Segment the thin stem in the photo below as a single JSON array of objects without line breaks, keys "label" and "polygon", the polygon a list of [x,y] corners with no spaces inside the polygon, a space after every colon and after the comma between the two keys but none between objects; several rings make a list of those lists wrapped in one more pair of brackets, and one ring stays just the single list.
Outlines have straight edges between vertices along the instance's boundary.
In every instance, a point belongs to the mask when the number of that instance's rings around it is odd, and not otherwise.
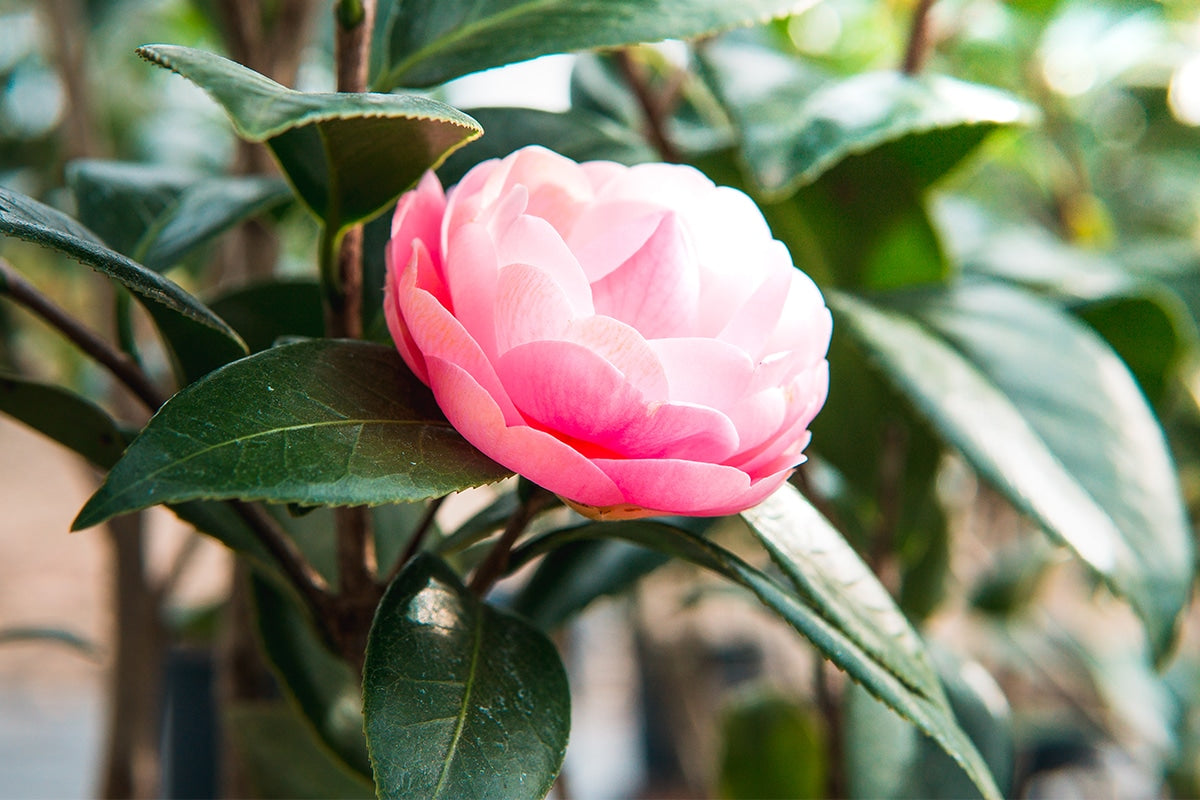
[{"label": "thin stem", "polygon": [[432,500],[426,508],[424,514],[417,524],[403,554],[397,561],[387,576],[384,585],[390,585],[396,578],[405,566],[419,551],[432,527],[436,514],[446,499],[446,495]]},{"label": "thin stem", "polygon": [[930,25],[930,12],[936,0],[920,0],[913,14],[908,42],[902,65],[902,71],[908,75],[916,75],[921,71],[931,48]]},{"label": "thin stem", "polygon": [[470,581],[469,588],[478,596],[482,597],[488,592],[498,579],[504,575],[507,569],[513,545],[538,513],[551,503],[552,495],[540,489],[534,491],[517,509],[510,518],[503,532],[482,563],[476,570]]},{"label": "thin stem", "polygon": [[0,294],[5,294],[47,322],[83,351],[103,366],[135,395],[152,411],[157,410],[167,399],[133,360],[126,355],[117,351],[107,342],[85,327],[65,310],[41,293],[18,273],[7,260],[0,258]]},{"label": "thin stem", "polygon": [[639,65],[634,62],[629,49],[622,49],[613,54],[618,66],[627,84],[633,93],[642,111],[646,125],[646,135],[664,161],[678,163],[682,160],[678,151],[666,133],[667,120],[662,99],[653,94]]}]

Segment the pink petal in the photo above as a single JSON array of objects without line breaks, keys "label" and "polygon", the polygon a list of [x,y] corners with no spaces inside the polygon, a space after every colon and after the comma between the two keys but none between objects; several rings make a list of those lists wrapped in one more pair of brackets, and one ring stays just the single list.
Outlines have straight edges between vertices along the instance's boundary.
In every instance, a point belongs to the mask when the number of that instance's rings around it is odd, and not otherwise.
[{"label": "pink petal", "polygon": [[451,232],[444,270],[452,302],[452,313],[488,356],[494,356],[496,352],[495,327],[495,301],[499,265],[494,243],[485,226],[478,223],[470,223]]},{"label": "pink petal", "polygon": [[567,240],[590,281],[597,282],[619,267],[637,252],[655,232],[667,211],[658,206],[642,202],[622,201],[613,203],[594,203],[588,206],[580,216]]},{"label": "pink petal", "polygon": [[523,186],[528,190],[529,202],[527,213],[545,220],[558,230],[564,232],[569,231],[577,215],[580,203],[592,199],[591,182],[575,162],[545,148],[534,146],[520,149],[504,159],[501,167],[490,176],[481,193],[486,205],[505,195],[515,186]]},{"label": "pink petal", "polygon": [[796,377],[786,390],[788,398],[788,409],[783,423],[778,432],[757,447],[741,452],[732,462],[753,476],[796,465],[803,460],[801,453],[812,435],[806,429],[823,404],[828,390],[828,364],[822,363]]},{"label": "pink petal", "polygon": [[654,340],[650,345],[661,361],[666,374],[672,400],[703,404],[720,410],[731,406],[748,393],[756,366],[741,349],[720,340],[692,337]]},{"label": "pink petal", "polygon": [[565,337],[573,317],[571,305],[561,286],[538,267],[517,263],[502,268],[498,278],[495,315],[498,354],[502,354],[513,347],[532,341],[547,339],[561,339]]},{"label": "pink petal", "polygon": [[600,356],[574,343],[561,341],[531,342],[506,352],[497,363],[497,372],[516,407],[543,427],[573,442],[585,455],[608,455],[640,458],[669,456],[719,461],[736,451],[737,433],[728,419],[716,411],[700,406],[648,403],[623,375]]},{"label": "pink petal", "polygon": [[701,331],[706,335],[713,335],[740,348],[756,359],[763,355],[767,343],[778,325],[792,282],[792,273],[798,273],[789,262],[786,267],[773,272],[735,312],[732,317],[719,332],[705,328]]},{"label": "pink petal", "polygon": [[[778,433],[785,422],[788,410],[784,389],[774,388],[763,391],[742,399],[731,407],[723,410],[733,423],[739,434],[739,454],[761,446]],[[737,464],[736,456],[731,462]]]},{"label": "pink petal", "polygon": [[476,381],[473,376],[456,364],[439,358],[429,358],[429,368],[432,387],[439,405],[457,431],[483,453],[499,463],[553,492],[589,505],[606,506],[619,503],[622,497],[610,479],[586,458],[548,434],[521,424],[509,427],[493,396]]},{"label": "pink petal", "polygon": [[573,321],[562,338],[583,346],[600,356],[624,375],[626,379],[638,390],[647,401],[665,401],[670,399],[666,373],[655,351],[643,336],[631,326],[609,317],[591,316]]},{"label": "pink petal", "polygon": [[622,494],[625,503],[669,514],[698,515],[714,515],[734,512],[750,506],[759,500],[746,473],[733,467],[678,459],[598,459],[593,462],[612,479]]},{"label": "pink petal", "polygon": [[676,215],[667,213],[642,247],[617,269],[591,285],[596,312],[613,317],[632,326],[648,339],[689,335],[694,329],[697,298],[699,294],[699,278],[689,240],[679,226]]},{"label": "pink petal", "polygon": [[443,249],[449,232],[464,224],[476,221],[485,205],[481,190],[489,180],[493,172],[501,167],[501,161],[497,159],[489,159],[476,165],[454,186],[447,191],[447,202],[442,229]]},{"label": "pink petal", "polygon": [[401,309],[401,295],[414,292],[419,270],[418,262],[423,258],[428,259],[428,253],[420,240],[416,240],[410,261],[406,265],[396,266],[391,259],[391,249],[387,253],[388,267],[386,271],[384,302],[385,319],[394,342],[407,365],[420,380],[427,384],[429,380],[424,358],[411,335]]},{"label": "pink petal", "polygon": [[500,265],[523,263],[538,267],[559,284],[577,316],[594,314],[590,287],[578,262],[557,231],[546,221],[526,214],[519,217],[504,231],[499,234],[496,244],[497,255]]},{"label": "pink petal", "polygon": [[446,199],[441,185],[435,173],[430,171],[422,177],[416,188],[401,196],[392,219],[390,249],[399,264],[407,264],[411,256],[410,248],[414,239],[423,241],[435,260],[440,259],[440,237],[441,223],[446,205]]}]

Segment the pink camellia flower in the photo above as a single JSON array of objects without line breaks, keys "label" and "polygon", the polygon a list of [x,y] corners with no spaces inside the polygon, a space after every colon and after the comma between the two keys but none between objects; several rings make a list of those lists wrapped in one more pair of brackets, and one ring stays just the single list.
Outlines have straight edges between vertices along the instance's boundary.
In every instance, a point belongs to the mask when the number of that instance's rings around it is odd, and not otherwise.
[{"label": "pink camellia flower", "polygon": [[399,201],[387,253],[386,321],[405,362],[431,388],[448,420],[471,443],[496,461],[549,490],[586,515],[604,520],[661,514],[722,515],[746,509],[767,497],[803,459],[809,424],[826,399],[831,317],[815,284],[794,266],[784,245],[774,239],[756,205],[740,191],[715,185],[694,168],[676,165],[575,162],[543,148],[531,147],[478,165],[446,194],[432,172]]}]

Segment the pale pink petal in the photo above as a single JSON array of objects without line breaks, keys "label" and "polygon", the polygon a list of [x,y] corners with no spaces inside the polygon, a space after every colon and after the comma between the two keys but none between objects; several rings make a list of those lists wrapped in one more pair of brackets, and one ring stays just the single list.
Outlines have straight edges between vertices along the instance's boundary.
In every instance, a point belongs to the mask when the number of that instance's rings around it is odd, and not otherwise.
[{"label": "pale pink petal", "polygon": [[415,349],[421,353],[426,363],[426,373],[430,359],[438,358],[458,365],[469,373],[493,398],[510,424],[519,424],[522,418],[509,399],[492,365],[478,344],[456,319],[431,295],[419,289],[405,291],[402,282],[399,287],[398,296],[401,317],[412,338]]},{"label": "pale pink petal", "polygon": [[826,362],[822,363],[796,377],[784,390],[788,400],[788,406],[784,421],[779,431],[758,447],[740,452],[731,462],[752,475],[762,474],[800,463],[802,459],[800,455],[811,435],[806,429],[824,403],[828,389],[828,366]]},{"label": "pale pink petal", "polygon": [[549,275],[560,285],[575,314],[581,316],[594,314],[590,287],[578,262],[557,231],[546,221],[527,215],[521,215],[499,237],[495,245],[500,265],[523,263],[538,267]]},{"label": "pale pink petal", "polygon": [[485,226],[478,223],[471,223],[460,227],[451,233],[446,259],[445,272],[452,304],[451,309],[454,316],[470,334],[490,358],[496,354],[495,327],[495,302],[499,263],[494,243]]},{"label": "pale pink petal", "polygon": [[511,264],[500,269],[497,287],[495,318],[498,354],[502,354],[515,346],[536,340],[565,338],[573,318],[571,305],[560,285],[541,269],[525,264]]},{"label": "pale pink petal", "polygon": [[[733,423],[739,434],[738,452],[742,453],[761,446],[778,433],[785,422],[788,409],[784,390],[780,388],[772,388],[746,397],[723,410]],[[736,457],[732,463],[736,463]]]},{"label": "pale pink petal", "polygon": [[490,234],[495,238],[499,238],[521,215],[525,213],[529,202],[529,194],[526,187],[519,185],[514,187],[504,195],[481,217],[480,221],[484,221]]},{"label": "pale pink petal", "polygon": [[669,387],[663,366],[653,348],[641,334],[629,325],[609,317],[593,316],[572,321],[562,338],[583,346],[602,357],[625,376],[647,401],[666,401],[670,399]]},{"label": "pale pink petal", "polygon": [[639,250],[656,230],[667,211],[657,205],[628,201],[603,204],[598,203],[588,206],[580,216],[567,240],[585,272],[589,281],[596,282],[618,268]]},{"label": "pale pink petal", "polygon": [[703,326],[697,333],[701,335],[715,336],[738,347],[755,359],[765,355],[766,344],[776,329],[792,284],[792,273],[796,272],[788,262],[786,270],[775,270],[734,313],[731,319],[718,332]]},{"label": "pale pink petal", "polygon": [[601,470],[580,454],[548,434],[522,424],[508,425],[493,396],[456,362],[431,357],[428,361],[432,387],[439,405],[457,431],[483,453],[499,463],[517,472],[550,491],[589,505],[608,506],[621,502],[622,498],[615,485]]},{"label": "pale pink petal", "polygon": [[695,337],[653,340],[650,345],[659,358],[665,370],[672,400],[697,403],[720,409],[731,406],[747,394],[755,371],[755,365],[741,349],[720,340]]},{"label": "pale pink petal", "polygon": [[508,351],[496,364],[498,374],[516,407],[541,426],[575,445],[583,454],[638,458],[670,456],[720,461],[737,450],[737,433],[729,419],[706,407],[677,404],[648,403],[620,372],[594,352],[567,341],[545,341],[526,344]]},{"label": "pale pink petal", "polygon": [[526,187],[529,195],[528,213],[545,220],[564,234],[570,230],[581,202],[589,201],[592,196],[592,186],[586,175],[575,162],[545,148],[534,146],[519,150],[504,159],[503,165],[492,174],[482,190],[485,205],[489,205],[518,185]]},{"label": "pale pink petal", "polygon": [[587,177],[591,185],[593,194],[599,193],[606,184],[626,171],[627,167],[625,165],[610,161],[591,161],[580,164],[580,168]]},{"label": "pale pink petal", "polygon": [[613,317],[632,326],[648,339],[690,335],[694,329],[697,299],[699,292],[699,278],[689,240],[680,229],[675,215],[668,213],[661,220],[656,230],[639,250],[617,269],[591,285],[596,313]]},{"label": "pale pink petal", "polygon": [[799,352],[806,366],[810,366],[825,356],[829,346],[832,330],[832,318],[818,289],[808,276],[795,270],[785,305],[776,328],[764,346],[765,353],[790,349]]},{"label": "pale pink petal", "polygon": [[484,206],[484,201],[481,190],[489,180],[492,173],[501,167],[501,161],[497,159],[489,159],[476,165],[454,186],[447,191],[447,202],[442,231],[443,248],[446,246],[450,231],[464,224],[476,221]]}]

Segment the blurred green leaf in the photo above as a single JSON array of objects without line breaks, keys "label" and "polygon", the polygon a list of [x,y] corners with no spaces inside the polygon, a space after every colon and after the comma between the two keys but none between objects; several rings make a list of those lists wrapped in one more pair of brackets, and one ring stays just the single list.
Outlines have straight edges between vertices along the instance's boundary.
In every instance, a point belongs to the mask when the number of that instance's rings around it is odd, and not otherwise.
[{"label": "blurred green leaf", "polygon": [[414,378],[392,348],[363,342],[316,340],[280,346],[232,363],[179,392],[158,412],[77,517],[75,528],[90,527],[115,515],[162,503],[231,498],[311,505],[369,505],[420,500],[498,480],[509,474],[464,441],[443,418],[428,390]]},{"label": "blurred green leaf", "polygon": [[333,231],[374,216],[414,183],[427,170],[438,166],[448,153],[481,134],[481,128],[470,117],[449,106],[425,97],[361,93],[302,93],[287,88],[241,65],[204,51],[169,45],[148,45],[137,51],[145,59],[179,73],[204,89],[226,110],[238,134],[249,141],[264,142],[270,147],[299,197]]},{"label": "blurred green leaf", "polygon": [[115,279],[133,292],[182,316],[187,321],[208,327],[219,333],[244,352],[244,345],[236,332],[197,299],[174,283],[102,244],[92,232],[71,218],[26,196],[0,187],[0,233],[50,248]]},{"label": "blurred green leaf", "polygon": [[1173,640],[1177,618],[1188,597],[1193,553],[1175,473],[1158,423],[1124,365],[1093,333],[1047,303],[1022,292],[993,285],[963,286],[949,292],[922,294],[906,303],[907,314],[880,308],[840,293],[828,297],[844,328],[876,358],[886,374],[985,478],[1071,548],[1119,594],[1127,598],[1144,621],[1153,652],[1161,658]]},{"label": "blurred green leaf", "polygon": [[66,177],[74,193],[81,221],[112,247],[157,272],[162,272],[240,222],[283,204],[292,196],[286,184],[278,178],[213,176],[166,166],[107,161],[89,160],[71,162]]},{"label": "blurred green leaf", "polygon": [[257,797],[266,800],[321,800],[325,798],[347,798],[353,800],[367,800],[375,798],[374,786],[365,775],[355,775],[330,758],[328,751],[315,741],[311,732],[293,710],[282,702],[262,703],[239,702],[225,710],[225,728],[232,738],[238,762]]},{"label": "blurred green leaf", "polygon": [[[844,712],[846,772],[850,798],[873,798],[893,800],[917,797],[933,800],[954,800],[980,797],[979,791],[938,745],[861,688],[850,683],[846,688]],[[984,757],[1006,796],[1009,792],[1014,763],[1014,741],[1008,705],[998,685],[978,663],[957,661],[948,655],[937,659],[955,716]]]},{"label": "blurred green leaf", "polygon": [[[857,642],[854,635],[826,616],[823,600],[802,594],[794,583],[783,585],[707,539],[661,521],[635,521],[585,524],[544,534],[514,551],[511,567],[515,570],[535,557],[575,541],[598,539],[624,540],[702,566],[750,590],[766,606],[808,639],[818,650],[895,711],[910,720],[940,744],[959,763],[987,798],[1001,797],[978,752],[958,726],[938,684],[930,696],[915,688],[913,684],[929,682],[921,675],[926,669],[919,666],[904,666],[905,674],[899,675]],[[863,577],[874,588],[845,587],[845,592],[887,604],[869,613],[889,625],[888,631],[899,630],[901,641],[908,641],[908,624],[870,573]]]},{"label": "blurred green leaf", "polygon": [[281,337],[320,338],[324,332],[324,321],[320,288],[316,280],[298,279],[294,280],[272,280],[240,287],[215,297],[209,305],[242,336],[253,353],[273,347]]},{"label": "blurred green leaf", "polygon": [[761,688],[754,691],[739,693],[722,713],[721,732],[723,746],[718,783],[718,797],[728,800],[818,800],[825,797],[829,767],[829,747],[823,719],[817,712],[775,692]]},{"label": "blurred green leaf", "polygon": [[58,387],[33,381],[0,371],[0,411],[68,448],[101,469],[107,469],[117,462],[127,443],[126,437],[108,413],[85,398]]},{"label": "blurred green leaf", "polygon": [[381,72],[374,80],[374,88],[383,92],[398,86],[431,86],[470,73],[543,55],[661,40],[690,38],[797,12],[815,0],[744,0],[738,4],[717,0],[595,0],[585,3],[562,0],[394,0],[388,3],[386,54]]},{"label": "blurred green leaf", "polygon": [[560,769],[570,728],[570,697],[565,673],[553,645],[540,632],[519,619],[489,607],[466,588],[443,561],[424,554],[409,564],[387,591],[377,613],[368,644],[363,681],[363,705],[368,743],[380,797],[426,798],[539,800],[548,792]]},{"label": "blurred green leaf", "polygon": [[102,648],[93,641],[67,629],[38,626],[12,626],[0,628],[0,646],[19,643],[47,642],[63,645],[83,656],[92,660],[100,661],[102,657]]}]

